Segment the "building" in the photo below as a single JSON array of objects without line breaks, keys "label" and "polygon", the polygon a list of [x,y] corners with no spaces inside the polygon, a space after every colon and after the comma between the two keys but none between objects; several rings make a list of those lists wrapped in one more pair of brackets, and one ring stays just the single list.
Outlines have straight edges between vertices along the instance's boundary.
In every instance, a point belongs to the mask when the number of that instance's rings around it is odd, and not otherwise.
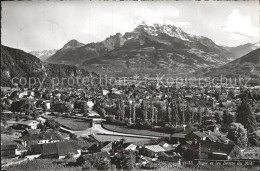
[{"label": "building", "polygon": [[17,125],[17,128],[20,129],[37,129],[37,127],[40,122],[36,120],[24,120],[20,121]]},{"label": "building", "polygon": [[184,154],[184,158],[187,160],[201,159],[220,160],[229,160],[233,158],[235,158],[240,155],[240,150],[238,146],[237,145],[218,143],[218,142],[198,141],[194,141],[192,145],[188,147],[187,151]]},{"label": "building", "polygon": [[175,144],[179,143],[178,144],[180,143],[185,144],[187,140],[188,135],[194,131],[195,130],[189,129],[187,129],[180,132],[176,133],[175,133],[170,136],[170,139],[171,143]]},{"label": "building", "polygon": [[63,159],[67,157],[78,158],[81,154],[81,150],[79,146],[75,142],[71,141],[64,141],[62,142],[51,143],[45,144],[38,144],[30,146],[27,157],[28,158],[30,159],[34,157],[35,158],[54,158]]},{"label": "building", "polygon": [[6,145],[1,145],[1,157],[14,157],[23,155],[26,151],[27,153],[27,149],[22,145],[18,143],[14,144]]},{"label": "building", "polygon": [[160,156],[158,154],[161,152],[165,152],[166,150],[162,147],[159,145],[146,145],[142,148],[139,148],[139,152],[144,156],[152,157],[156,157]]},{"label": "building", "polygon": [[22,143],[25,147],[36,144],[40,144],[53,143],[58,142],[69,138],[67,137],[65,137],[60,133],[56,131],[50,130],[52,131],[40,132],[32,134],[25,134],[21,137]]}]

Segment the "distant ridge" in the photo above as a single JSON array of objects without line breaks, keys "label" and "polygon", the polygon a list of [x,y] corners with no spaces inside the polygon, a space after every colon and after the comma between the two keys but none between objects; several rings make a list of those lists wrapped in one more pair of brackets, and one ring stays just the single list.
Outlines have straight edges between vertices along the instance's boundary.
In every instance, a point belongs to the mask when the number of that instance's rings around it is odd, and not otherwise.
[{"label": "distant ridge", "polygon": [[260,48],[257,49],[247,54],[242,57],[230,62],[223,66],[209,70],[209,72],[208,73],[205,69],[203,72],[203,70],[197,73],[198,74],[206,76],[210,76],[213,77],[223,75],[223,76],[232,77],[236,77],[240,76],[245,77],[250,77],[259,79],[260,77]]}]

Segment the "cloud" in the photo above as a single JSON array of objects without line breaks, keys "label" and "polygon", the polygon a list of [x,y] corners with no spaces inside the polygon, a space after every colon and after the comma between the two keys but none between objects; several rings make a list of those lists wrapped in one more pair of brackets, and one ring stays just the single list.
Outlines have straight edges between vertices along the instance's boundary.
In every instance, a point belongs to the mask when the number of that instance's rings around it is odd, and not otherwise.
[{"label": "cloud", "polygon": [[179,17],[180,13],[179,15],[179,11],[173,11],[175,12],[170,12],[170,16],[175,17]]},{"label": "cloud", "polygon": [[150,9],[146,10],[138,11],[139,12],[135,13],[135,17],[134,19],[136,24],[141,24],[139,23],[144,22],[149,25],[150,23],[151,25],[155,23],[160,24],[167,24],[167,22],[168,22],[175,19],[175,18],[180,16],[180,14],[178,10],[171,11],[165,10],[167,11],[158,10],[160,11],[148,10]]},{"label": "cloud", "polygon": [[225,31],[231,33],[230,36],[231,39],[240,40],[248,38],[253,38],[258,37],[258,28],[253,26],[250,16],[245,16],[241,15],[239,10],[233,10],[231,14],[228,16],[224,26],[222,27],[223,31]]},{"label": "cloud", "polygon": [[84,30],[86,29],[82,30],[82,33],[94,35],[95,35],[99,34],[95,31],[89,30]]},{"label": "cloud", "polygon": [[181,28],[192,28],[191,23],[186,21],[182,22],[174,22],[174,25]]}]

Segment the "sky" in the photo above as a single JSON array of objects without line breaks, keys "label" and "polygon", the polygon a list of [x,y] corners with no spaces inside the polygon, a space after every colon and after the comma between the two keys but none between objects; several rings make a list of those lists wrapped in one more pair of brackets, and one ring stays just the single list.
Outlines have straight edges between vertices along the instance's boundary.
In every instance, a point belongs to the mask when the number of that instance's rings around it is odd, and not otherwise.
[{"label": "sky", "polygon": [[149,24],[157,23],[160,24],[172,24],[179,27],[186,32],[190,34],[205,36],[213,40],[216,44],[228,46],[236,46],[247,43],[256,43],[259,39],[259,1],[195,1],[138,1],[133,2],[125,1],[126,2],[112,1],[108,2],[102,1],[32,1],[6,1],[1,3],[2,8],[1,31],[2,32],[1,39],[2,44],[8,46],[21,49],[27,52],[43,50],[60,49],[70,40],[75,39],[84,43],[88,43],[102,41],[106,38],[117,33],[123,34],[131,31],[142,22]]}]

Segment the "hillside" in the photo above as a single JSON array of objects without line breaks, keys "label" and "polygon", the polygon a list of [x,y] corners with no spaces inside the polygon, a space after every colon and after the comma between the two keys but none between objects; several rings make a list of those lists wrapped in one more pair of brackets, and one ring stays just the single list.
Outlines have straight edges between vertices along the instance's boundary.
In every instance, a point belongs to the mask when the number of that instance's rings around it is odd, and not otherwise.
[{"label": "hillside", "polygon": [[[50,63],[68,64],[77,64],[77,61],[82,61],[81,57],[82,57],[81,53],[83,52],[75,53],[76,48],[77,49],[80,50],[79,48],[83,46],[84,46],[84,44],[79,42],[76,40],[72,40],[67,43],[59,50],[58,50],[52,55],[48,58],[45,60]],[[66,60],[72,61],[70,63],[66,62]]]},{"label": "hillside", "polygon": [[225,48],[217,45],[210,39],[202,36],[196,36],[188,34],[179,28],[172,25],[163,25],[157,24],[149,26],[144,23],[135,28],[133,31],[125,33],[124,35],[118,33],[107,38],[102,42],[86,44],[86,45],[74,48],[62,48],[47,60],[48,62],[57,63],[64,63],[76,65],[81,65],[89,70],[105,74],[116,74],[149,73],[186,74],[191,73],[201,68],[220,66],[236,58],[236,55]]},{"label": "hillside", "polygon": [[203,70],[197,73],[197,74],[207,76],[214,77],[222,75],[228,77],[239,77],[237,76],[245,77],[249,76],[253,78],[259,79],[260,77],[260,48],[257,49],[245,55],[244,56],[233,61],[228,63],[225,65],[218,68],[215,68],[208,71]]},{"label": "hillside", "polygon": [[41,80],[45,79],[44,83],[45,86],[50,87],[51,85],[51,79],[57,77],[61,80],[63,77],[67,78],[72,76],[76,77],[77,76],[82,77],[89,76],[89,72],[86,71],[82,69],[78,69],[77,67],[73,66],[57,64],[51,64],[42,62],[41,60],[34,56],[21,50],[8,47],[2,45],[1,48],[1,82],[2,86],[13,86],[11,80],[12,78],[17,77],[19,78],[24,77],[28,80],[28,78],[33,77],[37,79],[41,79]]},{"label": "hillside", "polygon": [[237,46],[238,47],[227,47],[228,50],[233,53],[237,55],[235,56],[241,57],[254,50],[260,47],[260,43],[259,41],[255,43],[254,44],[250,43],[245,44]]}]

